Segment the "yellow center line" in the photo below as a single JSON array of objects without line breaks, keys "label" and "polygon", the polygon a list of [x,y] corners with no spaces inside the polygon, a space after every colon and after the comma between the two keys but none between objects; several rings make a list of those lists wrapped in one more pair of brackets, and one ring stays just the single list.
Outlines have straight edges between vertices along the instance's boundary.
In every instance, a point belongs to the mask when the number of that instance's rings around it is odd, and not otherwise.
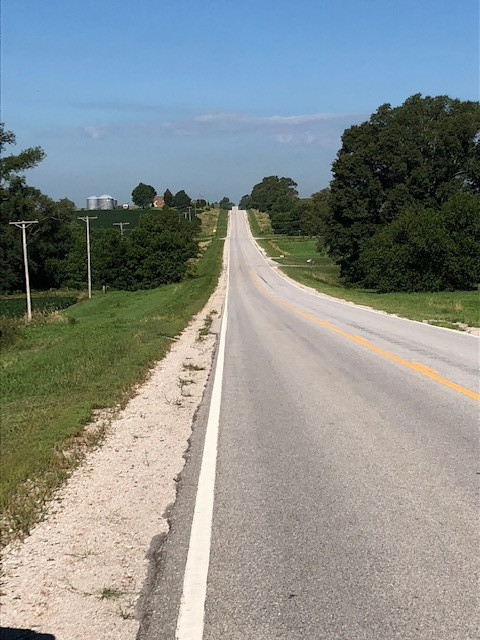
[{"label": "yellow center line", "polygon": [[334,332],[389,359],[436,381],[480,402],[480,394],[479,394],[456,383],[446,379],[441,376],[433,369],[421,363],[407,361],[370,343],[363,337],[346,332],[336,327],[329,322],[321,320],[307,312],[301,310],[276,296],[265,288],[255,273],[251,270],[250,274],[254,283],[263,293],[282,306],[305,318]]},{"label": "yellow center line", "polygon": [[415,361],[411,363],[417,368],[422,370],[426,372],[430,372],[436,374],[438,374],[438,371],[422,363],[416,362]]}]

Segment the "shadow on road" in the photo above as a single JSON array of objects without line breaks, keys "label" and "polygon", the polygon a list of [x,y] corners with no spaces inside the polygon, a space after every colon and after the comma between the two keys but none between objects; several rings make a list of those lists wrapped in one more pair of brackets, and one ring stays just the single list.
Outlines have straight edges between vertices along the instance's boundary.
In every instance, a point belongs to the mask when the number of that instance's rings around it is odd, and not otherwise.
[{"label": "shadow on road", "polygon": [[55,640],[55,636],[51,634],[45,633],[38,633],[30,629],[26,629],[12,628],[0,627],[0,640]]}]

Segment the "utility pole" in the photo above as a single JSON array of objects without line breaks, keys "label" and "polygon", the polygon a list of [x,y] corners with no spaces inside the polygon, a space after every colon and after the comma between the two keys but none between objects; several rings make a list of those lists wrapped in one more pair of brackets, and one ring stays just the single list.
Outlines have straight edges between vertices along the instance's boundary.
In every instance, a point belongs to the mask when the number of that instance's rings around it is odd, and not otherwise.
[{"label": "utility pole", "polygon": [[9,224],[17,227],[22,230],[22,240],[23,250],[24,264],[25,276],[26,290],[27,312],[27,320],[28,322],[32,319],[31,303],[30,284],[29,280],[28,257],[27,251],[26,232],[26,228],[34,224],[38,224],[38,220],[33,220],[31,221],[20,221],[10,222]]},{"label": "utility pole", "polygon": [[190,222],[191,220],[191,206],[188,206],[188,218]]},{"label": "utility pole", "polygon": [[90,243],[90,221],[99,218],[97,217],[84,216],[86,217],[79,217],[77,218],[85,222],[86,222],[86,233],[87,255],[87,267],[88,289],[88,294],[89,300],[92,296],[91,277],[91,266]]},{"label": "utility pole", "polygon": [[122,237],[124,234],[124,226],[131,224],[128,222],[116,222],[112,224],[120,227],[121,235]]}]

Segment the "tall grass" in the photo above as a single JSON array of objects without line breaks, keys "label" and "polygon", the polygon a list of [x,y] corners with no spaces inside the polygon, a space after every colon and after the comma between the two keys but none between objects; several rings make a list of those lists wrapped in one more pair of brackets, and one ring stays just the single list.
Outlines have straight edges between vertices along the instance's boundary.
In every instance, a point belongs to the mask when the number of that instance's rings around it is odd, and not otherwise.
[{"label": "tall grass", "polygon": [[250,209],[247,212],[249,223],[254,237],[269,236],[273,234],[273,232],[270,220],[268,213],[260,212],[256,210]]}]

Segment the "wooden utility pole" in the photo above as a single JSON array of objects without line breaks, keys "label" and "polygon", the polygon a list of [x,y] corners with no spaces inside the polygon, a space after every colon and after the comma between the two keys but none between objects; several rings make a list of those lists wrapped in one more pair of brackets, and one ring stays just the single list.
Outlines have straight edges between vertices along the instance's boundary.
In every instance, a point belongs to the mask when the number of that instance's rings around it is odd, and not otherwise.
[{"label": "wooden utility pole", "polygon": [[24,263],[25,277],[26,289],[27,311],[27,320],[30,321],[32,317],[31,302],[30,284],[29,280],[28,257],[27,251],[26,232],[26,228],[34,224],[38,224],[38,220],[34,220],[32,221],[20,221],[10,222],[9,224],[16,226],[22,230],[22,239],[23,251]]},{"label": "wooden utility pole", "polygon": [[86,222],[86,232],[87,254],[87,268],[88,290],[88,294],[89,300],[92,296],[91,277],[91,266],[90,243],[90,221],[99,218],[97,217],[84,216],[86,217],[79,217],[77,218],[85,222]]},{"label": "wooden utility pole", "polygon": [[125,235],[124,234],[124,226],[128,225],[131,223],[122,221],[120,222],[116,222],[112,224],[120,227],[121,236]]}]

